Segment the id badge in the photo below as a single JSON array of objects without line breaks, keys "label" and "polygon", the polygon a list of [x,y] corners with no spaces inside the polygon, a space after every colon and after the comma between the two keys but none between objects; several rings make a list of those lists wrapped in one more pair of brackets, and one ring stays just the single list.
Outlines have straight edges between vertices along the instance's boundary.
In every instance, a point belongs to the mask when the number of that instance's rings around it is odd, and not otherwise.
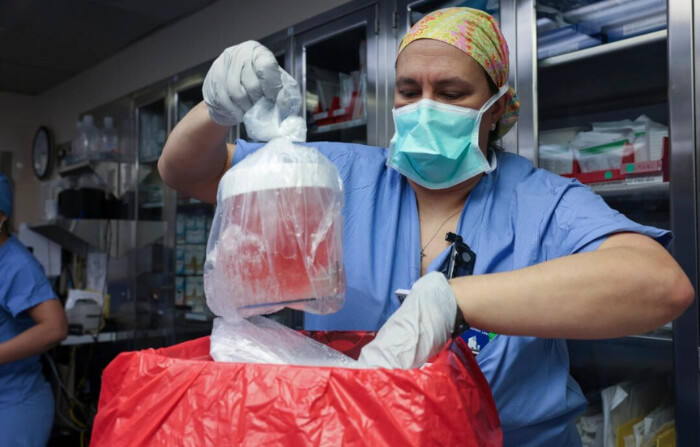
[{"label": "id badge", "polygon": [[474,328],[471,328],[461,335],[461,336],[471,350],[474,355],[478,355],[481,350],[492,340],[498,335],[496,334],[478,329]]}]

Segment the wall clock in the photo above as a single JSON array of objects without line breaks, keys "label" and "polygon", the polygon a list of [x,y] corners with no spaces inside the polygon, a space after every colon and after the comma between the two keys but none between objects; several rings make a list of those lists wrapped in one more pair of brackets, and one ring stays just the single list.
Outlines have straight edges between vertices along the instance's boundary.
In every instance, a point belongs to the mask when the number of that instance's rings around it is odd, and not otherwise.
[{"label": "wall clock", "polygon": [[52,165],[52,161],[53,143],[51,134],[47,127],[41,126],[35,134],[32,146],[32,150],[31,154],[33,171],[37,178],[41,180],[47,178],[50,173]]}]

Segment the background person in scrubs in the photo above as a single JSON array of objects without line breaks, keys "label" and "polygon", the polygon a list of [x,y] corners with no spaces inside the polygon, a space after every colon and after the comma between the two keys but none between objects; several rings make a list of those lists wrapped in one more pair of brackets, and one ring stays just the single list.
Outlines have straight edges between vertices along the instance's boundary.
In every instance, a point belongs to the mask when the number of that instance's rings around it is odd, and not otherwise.
[{"label": "background person in scrubs", "polygon": [[68,325],[62,305],[56,298],[40,264],[19,240],[9,233],[9,220],[13,206],[12,190],[8,179],[0,173],[0,444],[10,446],[44,446],[48,443],[54,416],[54,401],[51,388],[43,375],[39,355],[65,338],[68,331]]},{"label": "background person in scrubs", "polygon": [[[397,58],[394,111],[396,133],[388,149],[345,143],[312,143],[337,166],[345,184],[344,257],[347,280],[346,305],[338,312],[328,316],[305,315],[307,329],[346,330],[380,330],[376,342],[362,350],[367,365],[419,365],[444,345],[453,330],[458,312],[474,328],[499,335],[481,342],[477,360],[492,390],[504,432],[505,446],[581,445],[573,420],[586,406],[579,385],[571,377],[565,339],[610,338],[649,331],[677,317],[695,299],[691,283],[666,249],[671,239],[669,232],[637,224],[607,206],[603,200],[584,185],[535,168],[526,158],[496,148],[491,142],[506,134],[517,120],[518,102],[514,91],[508,87],[508,48],[497,25],[488,14],[468,8],[450,8],[431,13],[416,24],[402,40]],[[253,41],[227,48],[212,66],[203,85],[204,100],[179,123],[169,137],[158,165],[162,178],[175,189],[214,203],[220,177],[227,169],[261,146],[240,140],[227,146],[225,136],[257,99],[264,95],[274,100],[281,87],[279,69],[271,52]],[[473,275],[446,280],[439,272],[450,249],[443,236],[449,231],[459,234],[477,255]],[[412,290],[400,308],[393,293],[398,287]]]}]

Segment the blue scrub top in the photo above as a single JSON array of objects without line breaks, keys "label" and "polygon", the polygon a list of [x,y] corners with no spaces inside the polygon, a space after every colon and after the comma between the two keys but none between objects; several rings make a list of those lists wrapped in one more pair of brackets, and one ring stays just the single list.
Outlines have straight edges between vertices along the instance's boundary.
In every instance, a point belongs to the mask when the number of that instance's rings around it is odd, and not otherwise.
[{"label": "blue scrub top", "polygon": [[[49,299],[54,299],[55,295],[45,275],[42,267],[36,259],[19,240],[12,236],[0,247],[0,342],[5,342],[32,327],[35,323],[26,310]],[[0,365],[0,407],[24,401],[46,383],[39,360],[39,354],[17,361]]]},{"label": "blue scrub top", "polygon": [[[495,273],[522,268],[562,256],[594,250],[612,233],[628,231],[646,234],[668,247],[671,237],[669,232],[637,224],[607,206],[603,199],[577,180],[564,178],[534,167],[526,158],[507,152],[494,151],[498,168],[482,178],[469,195],[457,226],[457,232],[477,255],[473,274]],[[336,165],[344,182],[345,194],[343,245],[347,285],[345,306],[337,313],[325,316],[305,314],[305,327],[311,330],[378,330],[399,305],[393,292],[398,288],[407,289],[420,277],[420,238],[418,214],[414,192],[404,176],[386,166],[386,149],[343,143],[315,142],[307,145],[314,146]],[[573,421],[585,408],[586,402],[578,385],[569,374],[569,359],[565,340],[509,336],[498,336],[485,346],[477,356],[477,360],[491,388],[504,432],[504,446],[580,445],[581,441]],[[237,140],[233,163],[237,163],[262,145]],[[427,271],[436,270],[445,261],[449,248],[432,262]]]}]

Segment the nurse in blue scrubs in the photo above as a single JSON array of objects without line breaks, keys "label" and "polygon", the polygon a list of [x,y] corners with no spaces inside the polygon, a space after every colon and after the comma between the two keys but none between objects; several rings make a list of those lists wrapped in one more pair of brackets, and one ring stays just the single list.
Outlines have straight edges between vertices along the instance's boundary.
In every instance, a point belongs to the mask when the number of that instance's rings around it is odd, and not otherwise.
[{"label": "nurse in blue scrubs", "polygon": [[[429,14],[412,28],[399,45],[394,96],[395,135],[389,149],[344,143],[312,143],[338,167],[346,192],[343,251],[347,280],[346,303],[339,312],[327,316],[305,315],[307,329],[332,330],[381,330],[374,343],[362,351],[366,366],[419,366],[445,344],[460,317],[473,328],[462,335],[478,351],[477,359],[495,398],[507,446],[581,446],[574,419],[586,406],[579,385],[570,377],[566,339],[613,338],[652,330],[679,316],[695,298],[690,280],[666,250],[672,236],[666,231],[637,224],[609,207],[585,185],[534,167],[529,160],[497,147],[495,141],[509,131],[517,118],[517,98],[508,84],[508,48],[495,21],[485,13],[467,8],[450,8]],[[227,48],[213,64],[203,86],[204,99],[172,131],[159,162],[160,175],[173,188],[214,203],[219,180],[225,170],[262,146],[240,140],[227,146],[226,135],[253,103],[263,95],[275,100],[281,88],[280,71],[273,54],[254,41]],[[445,239],[446,232],[456,233],[477,256],[472,275],[447,278],[441,273],[453,243]],[[399,288],[412,290],[400,308],[393,292]]]},{"label": "nurse in blue scrubs", "polygon": [[12,191],[9,180],[0,173],[0,445],[30,447],[43,447],[48,443],[54,416],[54,400],[51,388],[43,375],[39,355],[67,337],[68,325],[62,305],[56,298],[40,264],[21,242],[9,233],[9,220],[13,207]]}]

